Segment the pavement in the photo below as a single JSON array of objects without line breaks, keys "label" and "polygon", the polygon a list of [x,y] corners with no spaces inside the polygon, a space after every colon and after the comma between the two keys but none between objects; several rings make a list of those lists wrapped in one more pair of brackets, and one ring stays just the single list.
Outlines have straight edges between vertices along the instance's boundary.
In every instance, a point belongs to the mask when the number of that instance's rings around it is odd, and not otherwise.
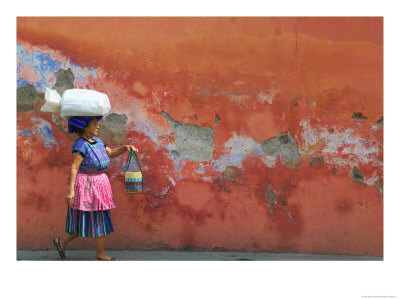
[{"label": "pavement", "polygon": [[[107,251],[107,254],[116,258],[121,261],[383,261],[383,257],[377,256],[334,255],[305,254],[293,253],[278,253],[256,252],[229,252],[185,251]],[[17,261],[59,261],[60,259],[56,250],[17,250]],[[94,261],[95,250],[68,250],[66,253],[66,261]]]}]

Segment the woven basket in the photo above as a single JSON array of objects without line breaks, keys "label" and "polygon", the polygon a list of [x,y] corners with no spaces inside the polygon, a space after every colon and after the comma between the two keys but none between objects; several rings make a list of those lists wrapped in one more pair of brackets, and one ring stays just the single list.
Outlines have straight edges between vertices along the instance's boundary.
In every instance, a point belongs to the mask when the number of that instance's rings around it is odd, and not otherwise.
[{"label": "woven basket", "polygon": [[[131,151],[130,150],[128,157],[125,172],[124,188],[127,193],[134,194],[141,193],[143,189],[143,180],[141,167],[135,152]],[[136,162],[136,167],[138,167],[140,171],[129,171],[134,163],[130,158],[134,157]]]}]

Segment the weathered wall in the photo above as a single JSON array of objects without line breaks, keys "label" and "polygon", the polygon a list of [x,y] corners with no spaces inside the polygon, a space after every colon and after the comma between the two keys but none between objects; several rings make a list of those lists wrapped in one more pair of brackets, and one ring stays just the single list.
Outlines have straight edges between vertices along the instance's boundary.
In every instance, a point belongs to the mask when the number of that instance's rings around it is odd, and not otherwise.
[{"label": "weathered wall", "polygon": [[[109,173],[117,206],[112,212],[116,232],[110,235],[108,246],[113,249],[223,249],[257,251],[383,255],[383,18],[17,18],[17,155],[18,159],[17,224],[18,249],[37,249],[51,247],[51,237],[58,236],[64,227],[66,209],[65,198],[73,137],[66,134],[66,122],[60,116],[40,112],[46,86],[61,91],[72,87],[93,89],[109,94],[114,114],[103,120],[100,137],[109,145],[131,143],[138,148],[144,175],[144,194],[128,195],[123,192],[123,171],[126,155],[113,160]],[[93,247],[93,241],[81,239],[70,246],[77,248]]]}]

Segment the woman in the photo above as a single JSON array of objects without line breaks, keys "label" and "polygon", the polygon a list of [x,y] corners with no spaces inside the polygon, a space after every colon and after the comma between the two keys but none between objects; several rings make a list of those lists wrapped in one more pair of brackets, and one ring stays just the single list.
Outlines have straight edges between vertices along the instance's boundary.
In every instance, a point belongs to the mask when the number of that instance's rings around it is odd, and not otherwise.
[{"label": "woman", "polygon": [[126,145],[113,149],[106,146],[97,136],[99,127],[98,122],[102,117],[70,117],[68,123],[68,129],[69,133],[75,132],[80,136],[75,141],[72,147],[72,156],[73,160],[68,183],[68,190],[66,201],[68,208],[65,232],[64,236],[54,239],[53,242],[57,249],[61,259],[65,259],[65,246],[74,239],[80,236],[85,237],[94,237],[96,246],[96,259],[109,261],[116,259],[107,255],[104,250],[105,236],[114,231],[110,216],[110,210],[115,207],[110,182],[107,175],[103,172],[110,166],[109,158],[116,157],[130,150],[139,152],[133,145]]}]

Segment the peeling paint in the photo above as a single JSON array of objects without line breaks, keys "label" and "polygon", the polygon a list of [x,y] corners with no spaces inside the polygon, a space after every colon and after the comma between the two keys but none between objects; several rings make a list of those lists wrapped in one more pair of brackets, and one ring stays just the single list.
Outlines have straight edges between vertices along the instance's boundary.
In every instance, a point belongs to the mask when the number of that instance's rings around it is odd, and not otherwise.
[{"label": "peeling paint", "polygon": [[230,166],[234,166],[242,169],[242,163],[248,155],[253,155],[257,157],[262,157],[265,164],[269,166],[273,166],[277,157],[265,157],[260,144],[255,141],[251,137],[241,136],[237,135],[236,132],[233,132],[233,136],[224,144],[224,154],[216,159],[212,161],[214,170],[224,170]]},{"label": "peeling paint", "polygon": [[53,88],[55,84],[56,73],[61,70],[66,70],[70,69],[75,78],[75,80],[79,82],[78,88],[84,88],[89,82],[88,77],[97,78],[96,70],[93,68],[83,68],[71,62],[71,60],[53,50],[42,47],[31,47],[34,51],[28,52],[22,44],[17,44],[17,73],[19,77],[17,79],[18,87],[27,83],[31,84],[42,93],[44,93],[46,88]]},{"label": "peeling paint", "polygon": [[[349,154],[353,155],[353,160],[367,164],[371,164],[375,166],[382,166],[382,164],[377,157],[379,153],[379,144],[377,141],[364,139],[354,134],[355,130],[351,128],[347,128],[343,130],[330,133],[327,128],[311,128],[309,120],[302,120],[299,125],[303,127],[301,135],[303,139],[303,147],[300,147],[300,153],[308,154],[312,154],[311,149],[317,145],[320,145],[318,150],[327,155],[337,155],[336,159],[346,160],[345,158],[340,156],[344,154]],[[325,162],[329,163],[333,163],[333,158],[328,157],[325,158]],[[343,148],[341,151],[338,149]]]},{"label": "peeling paint", "polygon": [[277,93],[278,92],[274,90],[270,90],[267,92],[260,92],[258,95],[258,100],[260,103],[269,102],[267,103],[272,104],[274,98]]},{"label": "peeling paint", "polygon": [[53,136],[51,124],[48,122],[42,119],[38,118],[31,118],[31,120],[32,124],[37,128],[34,130],[17,129],[23,136],[29,135],[33,135],[40,134],[43,138],[44,139],[43,144],[46,148],[52,148],[54,144],[55,145],[59,146],[58,145]]}]

